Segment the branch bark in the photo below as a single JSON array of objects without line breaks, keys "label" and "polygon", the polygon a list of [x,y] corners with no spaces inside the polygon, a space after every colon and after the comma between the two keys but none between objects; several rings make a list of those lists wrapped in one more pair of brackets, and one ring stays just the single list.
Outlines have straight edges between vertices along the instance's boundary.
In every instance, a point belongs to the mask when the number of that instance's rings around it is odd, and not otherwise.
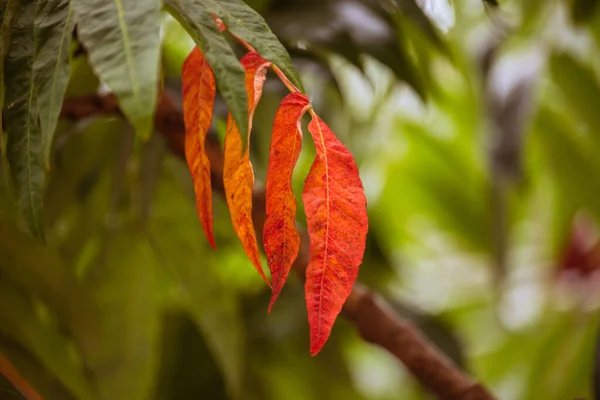
[{"label": "branch bark", "polygon": [[[421,383],[441,399],[448,400],[490,400],[495,399],[488,390],[461,371],[410,322],[397,315],[389,304],[362,284],[357,281],[341,315],[353,324],[363,339],[383,348],[400,360]],[[184,146],[185,129],[182,113],[172,98],[163,93],[159,101],[155,116],[155,128],[164,138],[171,151],[185,161]],[[65,100],[61,114],[63,118],[75,120],[93,116],[119,113],[118,104],[113,95],[89,96]],[[216,138],[209,136],[206,142],[206,149],[211,162],[212,184],[214,189],[223,196],[223,154]],[[258,238],[262,238],[262,231],[265,219],[265,192],[256,188],[253,195],[253,218]],[[298,257],[293,266],[296,275],[303,283],[309,258],[309,239],[306,232],[301,231],[301,244]]]}]

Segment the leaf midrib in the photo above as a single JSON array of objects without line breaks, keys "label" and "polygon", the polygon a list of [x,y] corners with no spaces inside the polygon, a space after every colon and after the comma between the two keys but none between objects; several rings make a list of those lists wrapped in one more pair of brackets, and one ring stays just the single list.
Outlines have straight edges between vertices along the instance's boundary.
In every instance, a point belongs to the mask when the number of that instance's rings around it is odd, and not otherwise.
[{"label": "leaf midrib", "polygon": [[123,44],[127,67],[129,77],[132,84],[132,91],[134,102],[139,107],[139,89],[137,80],[134,73],[134,61],[129,42],[129,35],[127,30],[127,26],[125,20],[125,14],[122,2],[122,0],[114,0],[115,6],[117,10],[119,25],[119,27],[122,33],[121,37]]},{"label": "leaf midrib", "polygon": [[319,137],[323,151],[323,156],[325,168],[325,179],[326,201],[326,231],[324,236],[325,242],[323,265],[319,289],[319,310],[317,324],[317,331],[319,335],[321,334],[322,322],[322,302],[323,286],[325,274],[325,268],[327,264],[329,237],[330,215],[330,197],[329,172],[327,152],[324,137],[319,118],[314,118],[318,129]]},{"label": "leaf midrib", "polygon": [[[63,52],[65,35],[68,30],[70,20],[72,11],[72,7],[69,2],[67,15],[64,24],[61,36],[60,46],[58,52],[57,60],[60,60],[61,56]],[[54,70],[52,76],[52,80],[50,102],[50,109],[54,104],[58,72],[62,63],[56,62]],[[49,123],[50,115],[48,112],[45,119],[47,124]],[[46,143],[47,147],[51,145],[50,143]]]},{"label": "leaf midrib", "polygon": [[30,70],[30,77],[28,99],[28,112],[26,125],[27,129],[26,130],[27,178],[27,193],[31,209],[32,217],[34,224],[34,228],[38,237],[42,239],[43,235],[40,223],[37,218],[37,212],[35,211],[33,195],[33,187],[31,163],[32,160],[31,155],[31,128],[32,117],[31,115],[33,107],[34,89],[34,80],[35,76],[34,71],[35,49],[37,48],[38,42],[35,25],[32,23],[33,47],[33,51]]}]

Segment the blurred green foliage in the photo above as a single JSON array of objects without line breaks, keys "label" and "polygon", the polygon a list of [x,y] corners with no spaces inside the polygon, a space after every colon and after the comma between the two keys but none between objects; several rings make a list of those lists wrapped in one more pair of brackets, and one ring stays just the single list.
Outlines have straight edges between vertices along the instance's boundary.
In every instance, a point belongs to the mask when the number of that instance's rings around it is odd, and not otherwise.
[{"label": "blurred green foliage", "polygon": [[[372,0],[300,1],[264,0],[247,2],[264,15],[290,52],[316,108],[357,158],[369,202],[370,226],[367,250],[359,279],[384,295],[404,317],[412,320],[446,353],[504,400],[591,398],[598,315],[597,277],[593,274],[561,274],[562,258],[577,221],[583,218],[593,225],[600,222],[600,162],[596,154],[600,143],[600,8],[597,1],[564,0],[490,1],[403,0],[389,3]],[[245,257],[233,232],[224,200],[215,196],[215,233],[218,251],[212,252],[197,221],[189,172],[182,161],[169,153],[158,134],[143,144],[118,116],[70,122],[59,121],[45,193],[46,248],[29,236],[16,207],[3,163],[0,168],[0,350],[48,400],[245,399],[431,399],[390,354],[363,342],[342,318],[320,356],[310,358],[303,287],[292,277],[270,315],[266,311],[270,293]],[[272,119],[284,92],[275,79],[266,82],[264,97],[255,115],[252,155],[258,183],[265,177]],[[181,64],[194,43],[174,19],[164,16],[162,64],[168,89],[178,93]],[[99,85],[83,54],[74,53],[67,98],[94,92]],[[306,139],[293,184],[298,195],[315,153]],[[216,106],[215,133],[222,127],[225,111],[222,102]],[[592,229],[584,240],[594,247],[599,237]],[[301,201],[298,219],[303,224]]]}]

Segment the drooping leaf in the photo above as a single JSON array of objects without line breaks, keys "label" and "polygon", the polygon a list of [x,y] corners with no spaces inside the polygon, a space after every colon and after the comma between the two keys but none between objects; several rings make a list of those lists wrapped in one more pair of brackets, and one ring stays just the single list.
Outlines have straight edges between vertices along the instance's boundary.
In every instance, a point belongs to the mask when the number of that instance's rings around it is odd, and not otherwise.
[{"label": "drooping leaf", "polygon": [[[0,25],[0,122],[2,121],[2,115],[4,107],[4,61],[10,45],[12,25],[17,11],[19,8],[19,0],[8,0],[0,6],[0,16],[2,19]],[[0,156],[6,156],[5,140],[3,128],[2,124],[0,123]]]},{"label": "drooping leaf", "polygon": [[236,36],[253,46],[260,55],[265,59],[271,62],[282,70],[288,79],[298,88],[302,91],[304,91],[302,83],[294,69],[289,55],[262,17],[241,0],[200,0],[205,3],[208,10],[220,18],[224,23],[227,29]]},{"label": "drooping leaf", "polygon": [[[234,229],[241,241],[246,253],[261,276],[270,287],[270,284],[263,271],[259,256],[256,234],[252,219],[252,196],[254,181],[254,175],[249,156],[249,142],[243,150],[242,138],[237,127],[229,113],[227,123],[224,150],[224,185],[227,203],[231,214]],[[266,73],[271,64],[255,52],[250,52],[240,60],[246,71],[245,85],[248,96],[248,112],[249,118],[248,125],[251,130],[252,116],[262,94],[262,88],[266,77]],[[247,135],[248,141],[250,138],[250,129]]]},{"label": "drooping leaf", "polygon": [[36,54],[33,67],[35,78],[34,82],[36,86],[39,122],[42,139],[42,150],[46,168],[49,168],[49,159],[53,137],[69,77],[69,50],[74,24],[74,20],[72,16],[72,9],[68,0],[49,0],[39,2],[36,11],[35,23],[36,27]]},{"label": "drooping leaf", "polygon": [[247,96],[244,85],[244,71],[230,46],[225,38],[224,33],[220,33],[204,1],[198,0],[165,0],[166,9],[187,31],[194,40],[208,61],[215,74],[218,89],[229,109],[242,135],[246,135],[248,128],[248,121]]},{"label": "drooping leaf", "polygon": [[11,78],[5,80],[5,124],[8,137],[7,148],[7,155],[13,180],[18,198],[18,203],[28,227],[33,236],[44,241],[43,213],[43,193],[45,176],[42,159],[42,140],[35,112],[35,93],[33,67],[35,52],[35,14],[36,6],[35,2],[24,2],[19,6],[18,16],[14,19],[11,42],[4,62],[5,74]]},{"label": "drooping leaf", "polygon": [[315,114],[308,127],[316,147],[316,158],[307,177],[302,197],[307,217],[307,223],[310,240],[310,257],[306,273],[305,291],[310,329],[310,352],[314,356],[320,351],[330,335],[334,323],[351,291],[358,274],[358,268],[361,263],[365,248],[368,223],[366,208],[366,199],[357,166],[351,154],[322,120]]},{"label": "drooping leaf", "polygon": [[133,125],[140,137],[147,138],[151,132],[159,82],[159,59],[161,12],[162,2],[158,0],[73,0],[72,5],[75,16],[79,38],[87,49],[90,62],[101,80],[105,82],[118,97],[122,111]]},{"label": "drooping leaf", "polygon": [[269,306],[270,311],[286,280],[292,265],[296,258],[300,247],[300,238],[295,226],[296,214],[296,201],[292,188],[292,174],[300,153],[302,141],[300,122],[301,118],[310,105],[307,97],[299,93],[291,93],[282,100],[274,120],[266,182],[266,217],[264,226],[263,241],[268,263],[272,278],[273,292]]},{"label": "drooping leaf", "polygon": [[196,198],[197,212],[206,236],[212,247],[216,249],[213,233],[212,198],[212,193],[210,171],[210,163],[204,147],[205,140],[212,121],[212,114],[216,91],[216,85],[213,71],[204,57],[199,48],[195,47],[183,64],[182,73],[182,84],[184,121],[186,126],[185,149],[186,159],[193,179]]}]

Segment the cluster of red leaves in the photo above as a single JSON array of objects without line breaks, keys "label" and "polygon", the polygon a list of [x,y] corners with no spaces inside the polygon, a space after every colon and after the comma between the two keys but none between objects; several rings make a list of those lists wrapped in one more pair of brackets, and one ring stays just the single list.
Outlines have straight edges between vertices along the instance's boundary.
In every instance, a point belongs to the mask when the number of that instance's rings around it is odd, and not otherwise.
[{"label": "cluster of red leaves", "polygon": [[[300,241],[296,226],[296,202],[292,187],[292,173],[300,153],[302,141],[301,118],[308,111],[313,119],[307,127],[316,146],[316,158],[307,177],[302,197],[305,206],[310,243],[310,259],[306,272],[305,292],[311,336],[311,355],[317,354],[328,339],[333,325],[353,287],[364,252],[368,223],[365,197],[357,166],[350,153],[329,128],[315,113],[306,94],[300,93],[274,64],[264,59],[247,44],[239,39],[250,51],[240,61],[245,70],[245,84],[248,97],[249,132],[247,146],[243,145],[242,138],[232,116],[228,115],[224,149],[224,187],[234,229],[247,255],[261,276],[273,290],[269,311],[280,293],[299,251]],[[186,129],[185,154],[193,179],[199,218],[209,242],[214,247],[210,171],[209,160],[204,149],[204,142],[211,124],[216,87],[213,71],[198,48],[194,48],[184,63],[182,71],[184,114]],[[252,215],[252,192],[254,181],[253,169],[249,159],[249,141],[253,113],[260,99],[268,68],[273,69],[292,92],[283,99],[274,120],[266,182],[266,216],[263,241],[273,286],[263,272]],[[221,30],[225,29],[220,20],[215,19]]]}]

